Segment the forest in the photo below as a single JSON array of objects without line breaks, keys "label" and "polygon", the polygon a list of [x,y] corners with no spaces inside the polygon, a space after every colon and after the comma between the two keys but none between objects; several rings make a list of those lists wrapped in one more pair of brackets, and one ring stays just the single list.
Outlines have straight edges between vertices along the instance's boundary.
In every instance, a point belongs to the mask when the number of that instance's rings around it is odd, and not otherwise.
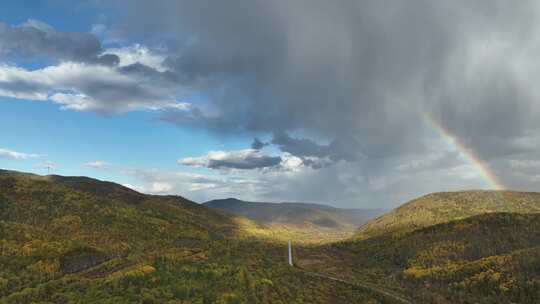
[{"label": "forest", "polygon": [[[7,171],[0,171],[0,303],[401,303],[392,294],[414,303],[534,303],[540,301],[540,214],[525,211],[534,209],[540,202],[534,194],[500,193],[495,196],[512,200],[504,204],[490,192],[462,192],[427,196],[437,201],[438,210],[424,198],[405,205],[368,223],[357,231],[357,236],[337,241],[320,239],[294,243],[293,252],[295,267],[288,266],[286,240],[302,235],[262,225],[242,217],[207,208],[178,196],[161,196],[145,195],[116,184],[80,177],[41,176]],[[413,216],[421,216],[416,229],[411,228]],[[427,223],[425,214],[435,213],[433,223]],[[366,229],[379,232],[369,237],[362,236]],[[481,202],[471,211],[469,201]],[[445,218],[439,214],[459,214],[459,219],[449,216]],[[393,227],[383,233],[379,225]],[[490,212],[477,211],[479,205]],[[520,206],[512,210],[507,206]]]}]

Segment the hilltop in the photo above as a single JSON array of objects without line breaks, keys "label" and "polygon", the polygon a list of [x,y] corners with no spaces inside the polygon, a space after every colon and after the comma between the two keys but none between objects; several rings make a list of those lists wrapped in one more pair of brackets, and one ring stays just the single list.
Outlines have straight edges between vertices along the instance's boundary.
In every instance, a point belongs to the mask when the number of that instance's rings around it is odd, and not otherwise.
[{"label": "hilltop", "polygon": [[303,248],[299,255],[303,258],[298,261],[300,266],[351,281],[369,282],[378,286],[385,286],[420,303],[535,303],[540,302],[540,226],[540,193],[505,191],[460,191],[429,194],[409,202],[369,222],[360,228],[355,238],[317,248]]},{"label": "hilltop", "polygon": [[385,235],[363,240],[349,240],[315,251],[308,249],[300,254],[305,260],[299,260],[299,265],[353,281],[370,282],[374,284],[385,286],[420,303],[538,303],[540,299],[540,220],[540,214],[496,213],[488,213],[460,220],[434,225],[398,235]]},{"label": "hilltop", "polygon": [[204,203],[205,206],[246,217],[274,230],[287,230],[297,239],[305,241],[329,241],[343,239],[350,237],[359,226],[385,211],[373,209],[341,209],[322,204],[285,202],[281,203],[253,202],[244,201],[233,198],[214,200]]},{"label": "hilltop", "polygon": [[178,196],[159,196],[142,194],[117,184],[83,177],[44,176],[0,170],[0,303],[273,303],[378,303],[381,296],[365,291],[352,290],[342,284],[308,276],[286,265],[286,248],[281,241],[272,239],[273,232],[247,219],[211,209]]},{"label": "hilltop", "polygon": [[458,220],[477,215],[495,212],[526,213],[540,213],[540,193],[508,191],[486,191],[475,190],[471,191],[445,192],[429,194],[413,200],[377,218],[370,221],[358,229],[355,237],[361,239],[392,233],[400,234],[437,224]]}]

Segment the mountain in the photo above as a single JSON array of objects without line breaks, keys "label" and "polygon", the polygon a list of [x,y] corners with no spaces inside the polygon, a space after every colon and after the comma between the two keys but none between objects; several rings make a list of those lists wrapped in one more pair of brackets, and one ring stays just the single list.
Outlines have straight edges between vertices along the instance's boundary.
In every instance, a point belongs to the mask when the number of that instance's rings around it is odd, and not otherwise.
[{"label": "mountain", "polygon": [[[383,213],[383,211],[374,209],[342,209],[320,204],[304,203],[279,203],[251,202],[230,198],[226,199],[214,200],[204,203],[205,206],[215,209],[221,210],[231,214],[235,214],[243,216],[274,229],[286,229],[290,231],[296,231],[298,235],[302,232],[313,236],[320,235],[319,240],[327,240],[343,239],[349,236],[362,224],[378,215]],[[300,235],[301,240],[311,240],[318,239],[315,237],[311,238]]]},{"label": "mountain", "polygon": [[286,265],[286,247],[276,233],[247,219],[211,209],[178,196],[158,196],[142,194],[120,185],[84,177],[42,176],[10,171],[0,170],[0,303],[356,303],[378,303],[381,296],[367,291],[351,291],[349,286],[311,276]]},{"label": "mountain", "polygon": [[355,238],[317,248],[301,248],[297,262],[301,267],[353,282],[367,282],[376,286],[383,286],[418,303],[540,303],[540,202],[540,193],[505,191],[461,191],[430,194],[414,200],[364,225]]},{"label": "mountain", "polygon": [[414,303],[540,303],[540,220],[540,214],[496,213],[487,213],[460,220],[434,225],[398,235],[377,236],[369,239],[345,241],[327,248],[323,256],[320,249],[299,253],[306,261],[298,260],[300,266],[352,281],[370,282],[375,285],[384,286],[413,300]]},{"label": "mountain", "polygon": [[[368,303],[540,303],[540,215],[537,204],[540,194],[505,191],[470,191],[432,194],[412,201],[366,224],[360,230],[364,236],[319,245],[294,242],[293,252],[295,267],[288,266],[286,241],[301,233],[312,234],[317,216],[328,216],[342,226],[333,207],[298,204],[275,204],[295,211],[288,215],[289,221],[296,216],[295,229],[285,228],[273,217],[266,217],[270,224],[259,224],[247,218],[207,207],[178,196],[159,196],[142,194],[120,185],[83,177],[44,176],[0,170],[0,303]],[[322,238],[334,228],[322,225],[316,228]],[[308,216],[299,207],[315,210]]]},{"label": "mountain", "polygon": [[405,233],[420,228],[451,221],[458,220],[477,215],[494,212],[527,213],[540,213],[540,193],[508,191],[483,191],[476,190],[472,191],[446,192],[429,194],[413,200],[395,209],[390,212],[368,222],[359,229],[355,236],[361,239],[392,233]]}]

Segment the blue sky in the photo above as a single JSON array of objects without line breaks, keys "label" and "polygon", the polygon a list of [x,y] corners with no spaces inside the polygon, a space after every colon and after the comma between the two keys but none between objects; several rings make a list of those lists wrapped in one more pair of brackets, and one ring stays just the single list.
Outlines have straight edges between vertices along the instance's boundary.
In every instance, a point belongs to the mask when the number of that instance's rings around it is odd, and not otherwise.
[{"label": "blue sky", "polygon": [[[83,174],[97,175],[81,165],[98,160],[133,166],[141,164],[151,167],[165,169],[175,166],[178,158],[206,153],[210,149],[237,148],[250,145],[243,140],[230,138],[226,141],[209,135],[202,131],[184,129],[155,120],[153,113],[139,112],[110,116],[87,112],[77,112],[61,110],[55,105],[44,102],[22,102],[8,98],[2,98],[0,105],[3,113],[8,113],[0,123],[3,132],[2,147],[10,147],[17,151],[25,151],[44,155],[35,161],[35,164],[49,160],[56,164],[55,173],[68,175]],[[2,165],[16,167],[26,171],[37,171],[31,163],[1,158]]]},{"label": "blue sky", "polygon": [[535,190],[540,179],[540,103],[536,81],[540,76],[538,62],[540,9],[535,1],[522,1],[520,5],[487,3],[482,11],[463,0],[444,5],[433,3],[397,4],[391,11],[383,4],[360,1],[333,3],[321,0],[272,1],[256,0],[210,1],[145,1],[141,0],[85,1],[43,0],[39,1],[3,1],[0,5],[0,168],[47,174],[46,164],[53,164],[55,174],[88,176],[114,181],[146,193],[182,195],[200,202],[212,198],[233,197],[252,200],[321,202],[344,207],[391,207],[428,192],[470,189],[493,189],[494,179],[501,188]]},{"label": "blue sky", "polygon": [[[100,161],[128,168],[142,168],[162,170],[181,170],[185,172],[197,171],[190,167],[178,165],[177,160],[186,157],[204,154],[211,150],[235,150],[248,148],[251,143],[252,137],[234,136],[213,136],[206,131],[189,128],[183,128],[157,120],[157,114],[152,111],[137,111],[113,115],[90,112],[79,112],[60,109],[57,105],[44,101],[33,101],[0,96],[0,110],[2,114],[0,148],[30,154],[37,154],[41,156],[24,160],[5,157],[0,159],[0,167],[16,170],[46,174],[48,170],[42,165],[51,161],[54,165],[53,173],[63,175],[83,175],[135,185],[138,181],[129,175],[122,174],[115,170],[97,170],[84,164]],[[115,13],[99,11],[89,4],[71,7],[71,3],[60,1],[15,1],[3,3],[0,12],[0,20],[13,26],[21,24],[33,19],[47,23],[59,31],[72,32],[90,32],[93,26],[114,17]],[[17,65],[28,69],[37,69],[48,65],[47,58],[18,58]],[[115,47],[128,46],[132,41],[109,43]],[[189,99],[203,101],[205,97],[201,94],[195,94]]]}]

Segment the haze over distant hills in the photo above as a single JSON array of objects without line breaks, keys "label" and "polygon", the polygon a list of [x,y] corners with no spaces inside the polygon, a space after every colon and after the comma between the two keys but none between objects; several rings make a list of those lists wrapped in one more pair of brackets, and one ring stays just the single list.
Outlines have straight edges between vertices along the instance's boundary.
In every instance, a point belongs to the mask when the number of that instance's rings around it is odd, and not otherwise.
[{"label": "haze over distant hills", "polygon": [[322,204],[287,202],[279,203],[257,202],[252,202],[244,201],[233,198],[214,200],[204,203],[205,206],[215,209],[222,210],[229,213],[244,216],[259,223],[276,228],[280,227],[292,230],[318,230],[327,234],[340,234],[344,237],[350,232],[355,230],[361,225],[384,212],[384,210],[372,209],[342,209]]}]

